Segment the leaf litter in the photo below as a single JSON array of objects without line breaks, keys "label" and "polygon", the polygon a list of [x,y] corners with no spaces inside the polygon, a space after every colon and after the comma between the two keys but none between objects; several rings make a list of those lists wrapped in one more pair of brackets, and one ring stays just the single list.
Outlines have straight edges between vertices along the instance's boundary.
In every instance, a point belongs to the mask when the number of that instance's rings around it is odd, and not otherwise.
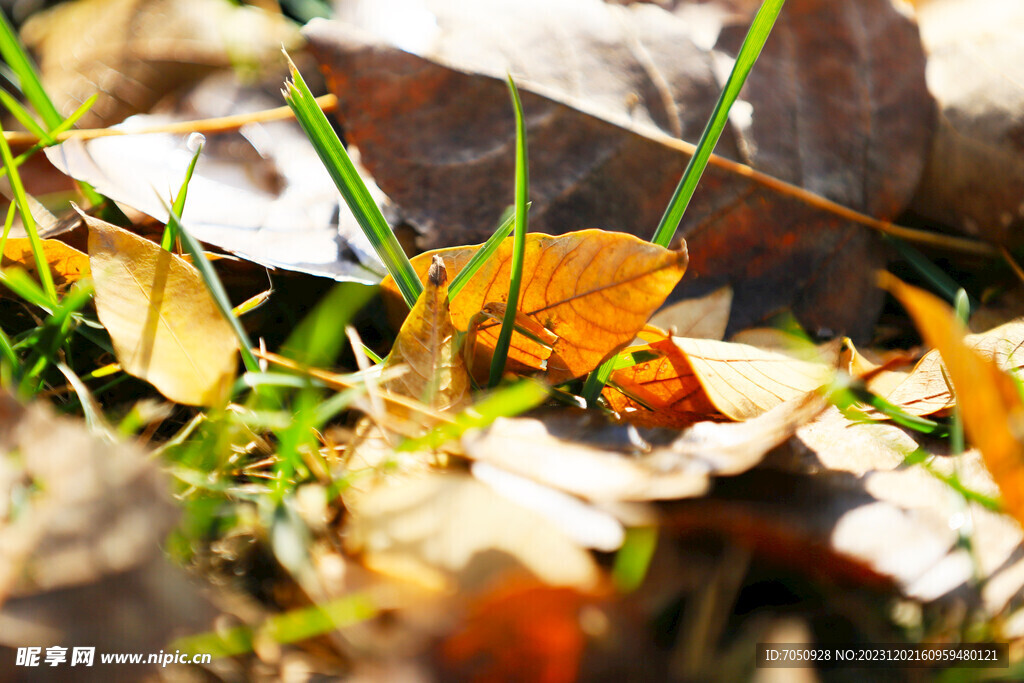
[{"label": "leaf litter", "polygon": [[[229,609],[248,626],[197,635],[243,675],[305,666],[320,673],[565,680],[615,674],[659,680],[750,669],[745,647],[777,637],[812,641],[827,637],[814,613],[831,615],[872,642],[952,638],[974,627],[994,639],[1019,639],[1024,578],[1017,493],[1021,462],[1015,373],[1019,320],[962,340],[951,314],[903,285],[889,283],[914,312],[930,351],[908,372],[910,352],[809,344],[781,331],[749,328],[788,307],[813,328],[866,338],[881,302],[872,267],[888,260],[862,226],[767,179],[784,180],[886,221],[899,215],[914,189],[932,131],[920,82],[924,59],[910,22],[888,4],[865,0],[839,18],[827,2],[792,2],[764,56],[764,74],[744,91],[753,119],[740,106],[721,151],[758,171],[716,160],[676,250],[657,248],[627,234],[577,229],[582,226],[640,232],[656,211],[687,153],[684,140],[702,123],[738,36],[729,22],[744,10],[720,3],[663,7],[589,5],[555,42],[545,23],[515,24],[522,2],[501,9],[518,33],[555,50],[572,46],[580,62],[519,52],[466,33],[475,20],[428,2],[442,39],[399,43],[428,62],[323,23],[307,29],[338,95],[345,132],[428,245],[460,244],[484,237],[501,205],[464,197],[507,197],[509,137],[491,89],[510,62],[523,72],[532,149],[539,151],[532,219],[554,235],[529,234],[522,300],[505,379],[536,374],[551,384],[549,405],[523,416],[495,414],[473,384],[489,361],[508,290],[510,240],[451,301],[445,286],[478,248],[457,246],[413,258],[426,290],[411,312],[392,305],[392,318],[405,319],[383,364],[355,373],[310,367],[262,349],[258,356],[290,374],[247,372],[244,382],[277,382],[300,393],[267,393],[225,410],[238,418],[214,452],[193,451],[172,465],[191,525],[201,505],[220,505],[224,526],[192,537],[191,562],[222,582],[263,581],[261,601],[285,611],[273,617],[243,601]],[[223,322],[189,264],[147,241],[88,217],[93,237],[105,235],[119,248],[89,248],[100,321],[111,335],[117,359],[176,403],[213,404],[235,373],[238,348],[231,333],[196,326],[196,312]],[[147,332],[117,330],[102,299],[133,299],[124,318],[137,326],[163,307],[155,280],[161,265],[183,289],[170,298],[189,310],[172,328],[199,342],[184,353],[214,368],[184,378],[178,367],[132,369]],[[884,422],[853,420],[825,404],[845,371],[911,413],[964,424],[972,449],[957,455],[945,443]],[[819,24],[847,53],[835,83],[855,82],[904,59],[898,86],[841,104],[809,55],[823,49]],[[616,363],[600,400],[609,412],[554,407],[554,399],[577,404],[582,377],[611,358]],[[65,285],[88,274],[79,251],[47,242],[46,259]],[[305,422],[304,406],[318,404],[356,408],[343,418]],[[24,244],[9,239],[3,264],[35,265]],[[25,420],[23,408],[5,398],[3,439]],[[787,68],[796,72],[804,93],[771,95]],[[301,444],[265,424],[314,424]],[[228,419],[211,409],[181,429],[184,435]],[[59,608],[8,600],[30,622]],[[392,74],[393,93],[373,87],[396,64],[420,75]],[[802,111],[785,136],[769,130],[794,107]],[[631,561],[641,568],[632,595],[619,575]],[[144,287],[109,278],[108,263],[117,264]],[[653,318],[668,334],[648,325],[665,299],[689,297]],[[106,155],[92,142],[77,149],[86,161]],[[856,127],[827,128],[850,117],[880,124]],[[277,266],[272,240],[255,261]],[[789,586],[808,595],[781,596],[771,587]],[[181,179],[172,172],[158,183],[171,191]],[[334,278],[303,259],[290,265]],[[913,116],[885,118],[893,102]],[[456,110],[432,96],[455,92]],[[642,69],[605,69],[619,58]],[[870,45],[854,45],[851,36],[866,31]],[[910,605],[912,616],[902,622],[891,614]],[[797,604],[787,622],[776,606]],[[600,50],[586,32],[609,39]],[[360,334],[382,327],[360,320]],[[209,610],[185,599],[196,616]]]}]

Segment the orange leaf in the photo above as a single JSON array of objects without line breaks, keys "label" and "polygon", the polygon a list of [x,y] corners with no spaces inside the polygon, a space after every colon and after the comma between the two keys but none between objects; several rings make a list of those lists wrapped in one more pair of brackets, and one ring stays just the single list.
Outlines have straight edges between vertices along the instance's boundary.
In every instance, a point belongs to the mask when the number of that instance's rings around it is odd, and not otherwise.
[{"label": "orange leaf", "polygon": [[1019,521],[1024,521],[1024,444],[1019,437],[1024,420],[1024,405],[1017,384],[993,362],[965,345],[965,329],[950,307],[932,294],[906,284],[885,272],[880,278],[880,284],[897,298],[910,313],[923,339],[940,353],[956,393],[966,433],[982,453],[987,467],[1001,490],[1006,508]]},{"label": "orange leaf", "polygon": [[[545,368],[551,382],[558,383],[586,374],[616,349],[632,341],[683,275],[688,259],[686,249],[671,251],[629,235],[598,230],[585,230],[558,236],[534,233],[527,235],[519,311],[557,336]],[[491,303],[506,303],[510,276],[512,242],[510,237],[475,275],[452,305],[451,314],[456,329],[467,330],[472,317]],[[434,254],[440,256],[451,273],[459,272],[479,247],[475,246],[439,250],[420,255],[411,261],[423,280]],[[508,360],[529,365],[536,363],[536,343],[515,333]],[[494,347],[498,329],[498,324],[483,324],[477,329],[476,343],[489,351]],[[397,292],[393,279],[387,277],[383,284],[385,291]]]},{"label": "orange leaf", "polygon": [[[88,256],[59,240],[47,239],[41,241],[44,257],[49,265],[54,277],[54,283],[59,287],[65,287],[90,274]],[[29,238],[9,238],[4,246],[0,266],[20,265],[30,272],[35,272],[36,265]]]},{"label": "orange leaf", "polygon": [[649,350],[659,354],[657,359],[612,372],[610,385],[602,393],[612,409],[630,422],[644,426],[658,426],[680,428],[701,420],[725,418],[711,402],[687,359],[670,337],[644,346],[636,347],[636,351]]},{"label": "orange leaf", "polygon": [[402,327],[384,364],[384,370],[405,363],[410,370],[385,383],[385,388],[392,392],[419,400],[436,409],[458,408],[468,401],[469,378],[461,355],[457,350],[455,342],[455,330],[449,310],[447,274],[442,258],[435,256],[432,260],[425,288]]}]

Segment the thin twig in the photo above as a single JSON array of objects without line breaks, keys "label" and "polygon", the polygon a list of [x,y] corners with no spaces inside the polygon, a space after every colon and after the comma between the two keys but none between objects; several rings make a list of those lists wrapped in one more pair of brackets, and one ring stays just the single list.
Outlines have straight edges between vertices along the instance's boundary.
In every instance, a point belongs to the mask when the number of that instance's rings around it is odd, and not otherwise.
[{"label": "thin twig", "polygon": [[[61,142],[71,139],[87,140],[110,136],[152,134],[165,133],[180,134],[196,132],[207,134],[215,134],[235,131],[244,125],[250,123],[262,123],[295,118],[288,105],[276,108],[248,113],[221,117],[177,122],[132,130],[112,128],[71,130],[59,134],[54,137]],[[4,137],[10,145],[31,145],[41,141],[32,133],[20,131],[5,132]],[[316,98],[317,103],[323,111],[329,112],[337,108],[337,98],[332,93]]]}]

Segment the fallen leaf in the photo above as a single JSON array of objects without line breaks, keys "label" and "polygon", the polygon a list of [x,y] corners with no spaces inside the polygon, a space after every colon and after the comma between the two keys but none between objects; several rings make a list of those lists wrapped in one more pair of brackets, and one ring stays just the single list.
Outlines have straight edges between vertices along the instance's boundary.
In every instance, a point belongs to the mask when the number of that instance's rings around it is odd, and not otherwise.
[{"label": "fallen leaf", "polygon": [[[882,396],[913,415],[926,416],[945,411],[955,406],[955,399],[951,390],[949,376],[939,350],[934,349],[926,354],[891,392]],[[1024,343],[1024,320],[1017,320],[1000,326],[981,334],[965,335],[964,340],[965,345],[981,356],[995,363],[998,367],[1007,372],[1017,372],[1024,364],[1024,355],[1020,352]]]},{"label": "fallen leaf", "polygon": [[361,555],[369,568],[439,590],[456,588],[463,592],[482,588],[504,575],[525,570],[549,586],[570,586],[585,590],[595,586],[599,576],[597,567],[587,551],[579,547],[542,516],[498,495],[489,487],[466,474],[428,472],[395,477],[361,495],[356,506],[350,510],[343,536],[347,550]]},{"label": "fallen leaf", "polygon": [[499,418],[487,429],[468,433],[461,441],[465,456],[478,462],[483,462],[591,501],[643,501],[680,498],[702,495],[708,487],[708,467],[698,463],[687,463],[664,471],[643,460],[626,454],[560,438],[552,434],[544,422],[535,418]]},{"label": "fallen leaf", "polygon": [[612,372],[609,384],[602,393],[610,408],[628,422],[647,427],[659,426],[681,428],[702,420],[726,419],[719,409],[713,404],[685,355],[670,337],[659,341],[629,349],[636,352],[648,351],[657,354],[656,359]]},{"label": "fallen leaf", "polygon": [[656,359],[613,372],[610,386],[603,391],[612,408],[626,419],[648,426],[682,427],[704,419],[728,419],[740,421],[756,417],[788,400],[802,396],[827,384],[833,376],[835,364],[828,349],[812,361],[740,343],[672,337],[643,347],[658,355]]},{"label": "fallen leaf", "polygon": [[[52,239],[43,239],[41,243],[45,260],[49,264],[55,285],[62,290],[81,278],[90,275],[88,256],[61,241]],[[33,274],[36,270],[36,264],[29,238],[9,238],[4,246],[0,267],[18,265]]]},{"label": "fallen leaf", "polygon": [[889,274],[880,282],[907,308],[925,341],[940,353],[955,391],[966,434],[982,453],[987,467],[1002,492],[1002,498],[1008,512],[1020,521],[1024,520],[1024,403],[1017,383],[994,362],[983,357],[964,343],[965,330],[952,308],[930,293],[903,283]]},{"label": "fallen leaf", "polygon": [[[207,136],[188,189],[187,201],[181,216],[182,224],[196,238],[262,265],[375,285],[386,271],[347,207],[341,207],[337,189],[300,127],[293,121],[246,123],[242,130]],[[107,197],[164,222],[196,149],[190,135],[166,133],[130,134],[137,131],[188,120],[249,113],[278,106],[279,102],[254,86],[240,86],[233,78],[210,77],[177,101],[172,112],[134,116],[112,128],[126,133],[88,140],[72,139],[45,151],[49,162],[67,175],[90,184]],[[376,203],[388,214],[394,214],[382,192],[369,180],[368,185]]]},{"label": "fallen leaf", "polygon": [[173,401],[191,405],[211,405],[223,399],[234,378],[237,364],[237,341],[231,327],[219,311],[197,270],[182,259],[164,250],[158,245],[101,220],[82,214],[89,229],[89,257],[96,291],[95,298],[99,319],[110,334],[118,362],[127,373],[151,382],[160,392]]},{"label": "fallen leaf", "polygon": [[[503,92],[505,72],[514,72],[522,91],[531,148],[531,225],[553,235],[582,225],[651,236],[690,154],[678,138],[697,141],[751,15],[742,12],[735,25],[724,27],[721,16],[737,16],[712,3],[703,22],[685,20],[647,2],[623,7],[595,0],[554,2],[538,0],[484,5],[425,3],[438,35],[422,40],[417,57],[338,23],[313,21],[303,30],[339,98],[338,116],[377,182],[422,232],[424,248],[484,240],[512,194],[514,126]],[[909,200],[922,166],[933,123],[933,108],[924,83],[924,58],[914,23],[887,0],[865,0],[841,5],[825,0],[802,0],[788,5],[748,82],[744,97],[718,147],[720,154],[752,164],[770,179],[718,159],[707,170],[680,231],[693,252],[692,273],[675,295],[695,298],[730,283],[735,292],[729,333],[752,325],[788,306],[807,326],[866,338],[882,302],[867,270],[885,260],[874,235],[779,188],[776,178],[794,183],[857,210],[888,219],[897,215]],[[387,2],[360,6],[371,15],[386,11]],[[364,27],[391,35],[392,21]]]},{"label": "fallen leaf", "polygon": [[234,6],[213,0],[88,0],[59,6],[31,18],[21,30],[22,41],[37,54],[43,85],[63,116],[68,116],[87,98],[98,93],[101,98],[79,122],[85,127],[101,127],[118,122],[131,114],[147,111],[169,92],[215,70],[272,63],[283,43],[296,44],[295,27],[282,17],[250,6]]},{"label": "fallen leaf", "polygon": [[1024,106],[1024,94],[1019,84],[1024,80],[1024,48],[1018,38],[1024,28],[1024,5],[1000,0],[932,0],[920,3],[916,13],[924,46],[928,52],[927,83],[940,108],[939,124],[931,144],[929,159],[913,202],[915,213],[970,235],[1009,245],[1019,245],[1024,197],[1024,143],[1019,134],[1020,112]]},{"label": "fallen leaf", "polygon": [[586,637],[581,627],[579,611],[587,604],[588,597],[570,588],[558,588],[520,580],[513,580],[488,592],[475,600],[462,627],[443,641],[440,650],[444,665],[457,680],[475,680],[536,681],[546,683],[570,683],[577,680]]},{"label": "fallen leaf", "polygon": [[[1,647],[8,653],[16,647],[69,647],[94,646],[103,653],[123,648],[138,652],[156,652],[183,630],[205,629],[218,613],[205,593],[179,568],[167,561],[161,547],[179,514],[169,495],[169,483],[156,462],[134,443],[114,442],[88,431],[84,422],[57,414],[42,402],[23,406],[0,389],[0,539],[0,602],[3,606]],[[75,680],[100,681],[110,677],[81,666]],[[137,670],[144,676],[160,674],[156,665]],[[3,671],[14,671],[12,654]]]},{"label": "fallen leaf", "polygon": [[385,383],[384,387],[391,392],[416,399],[437,410],[456,410],[468,404],[470,383],[469,376],[457,344],[456,332],[449,309],[447,272],[442,259],[436,255],[431,263],[423,292],[403,324],[384,363],[384,371],[402,365],[408,365],[409,371]]},{"label": "fallen leaf", "polygon": [[669,330],[672,335],[693,338],[702,338],[720,340],[724,338],[728,324],[733,296],[732,288],[727,285],[703,297],[679,301],[661,309],[650,319],[650,324]]},{"label": "fallen leaf", "polygon": [[[556,384],[586,374],[619,347],[631,341],[682,276],[687,264],[687,248],[671,251],[624,234],[590,229],[554,237],[536,233],[527,234],[519,312],[558,336],[545,363],[548,380]],[[451,306],[452,321],[457,329],[466,331],[473,317],[490,303],[506,303],[511,266],[512,239],[507,239],[468,283]],[[435,254],[441,257],[448,272],[458,273],[479,247],[452,248],[419,255],[411,261],[423,280]],[[537,364],[537,344],[518,333],[514,334],[508,359],[534,368]],[[494,348],[499,326],[493,323],[477,327],[476,342],[490,351]],[[393,295],[398,291],[390,276],[381,286]]]}]

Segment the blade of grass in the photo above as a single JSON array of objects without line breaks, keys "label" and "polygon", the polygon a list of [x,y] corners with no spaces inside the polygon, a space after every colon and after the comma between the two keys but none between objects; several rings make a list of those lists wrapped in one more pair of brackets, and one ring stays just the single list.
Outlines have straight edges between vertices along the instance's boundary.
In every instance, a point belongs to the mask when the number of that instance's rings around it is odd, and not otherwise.
[{"label": "blade of grass", "polygon": [[30,57],[23,48],[14,30],[3,11],[0,11],[0,54],[18,78],[20,90],[51,131],[60,124],[62,117],[46,93],[39,79],[37,68]]},{"label": "blade of grass", "polygon": [[[701,177],[724,128],[728,120],[728,114],[760,53],[786,0],[764,0],[752,23],[736,57],[732,70],[708,122],[650,242],[666,248],[670,245]],[[616,361],[614,356],[589,375],[584,388],[584,396],[589,407],[595,405]]]},{"label": "blade of grass", "polygon": [[[490,237],[476,252],[470,260],[456,276],[449,286],[449,301],[454,301],[458,294],[482,266],[487,262],[513,230],[515,217],[515,206],[510,206],[503,213],[495,232]],[[528,211],[532,203],[528,201],[527,206]]]},{"label": "blade of grass", "polygon": [[[14,159],[14,164],[17,168],[29,158],[42,149],[58,142],[57,137],[73,126],[94,104],[99,96],[94,94],[90,97],[56,128],[48,134],[53,142],[38,142]],[[3,177],[8,171],[5,165],[0,171],[0,177]]]},{"label": "blade of grass", "polygon": [[[11,68],[18,80],[18,85],[22,93],[50,131],[49,136],[53,136],[56,129],[61,125],[63,118],[45,91],[39,78],[36,66],[21,44],[14,30],[3,11],[0,11],[0,54]],[[85,197],[95,206],[101,203],[105,200],[89,185],[81,182],[80,186]],[[5,135],[0,129],[0,136]]]},{"label": "blade of grass", "polygon": [[172,208],[165,205],[168,214],[168,222],[174,224],[174,230],[191,256],[193,265],[198,269],[205,284],[219,310],[231,326],[239,342],[241,355],[247,371],[256,372],[260,371],[259,363],[252,351],[252,343],[237,317],[233,313],[231,303],[221,282],[199,242],[181,225],[179,217]]},{"label": "blade of grass", "polygon": [[0,328],[0,354],[10,363],[12,371],[20,368],[20,362],[13,348],[9,337]]},{"label": "blade of grass", "polygon": [[54,139],[46,129],[38,123],[26,107],[4,90],[0,88],[0,104],[6,107],[19,123],[29,131],[38,137],[40,141],[46,144],[54,144]]},{"label": "blade of grass", "polygon": [[918,250],[903,240],[892,236],[883,234],[883,240],[894,246],[913,268],[933,287],[946,299],[951,302],[955,301],[960,286],[953,278]]},{"label": "blade of grass", "polygon": [[423,289],[422,284],[404,251],[358,173],[346,150],[312,95],[290,57],[286,54],[292,79],[286,83],[285,98],[363,231],[395,281],[409,307],[413,307]]},{"label": "blade of grass", "polygon": [[506,363],[516,316],[521,285],[528,217],[526,205],[529,189],[528,156],[525,122],[520,97],[513,79],[509,74],[507,80],[515,112],[516,134],[515,189],[515,206],[512,259],[508,299],[501,327],[492,358],[489,375],[489,387],[495,387],[501,379]]},{"label": "blade of grass", "polygon": [[[182,215],[187,195],[188,186],[201,153],[204,145],[200,143],[195,152],[186,171],[184,179],[177,195],[173,202],[172,209],[175,215],[180,216]],[[166,226],[161,241],[161,247],[167,251],[172,251],[174,245],[178,236],[173,223],[169,221]]]},{"label": "blade of grass", "polygon": [[698,143],[696,151],[690,160],[656,230],[651,242],[667,248],[671,242],[684,214],[698,182],[728,120],[728,114],[753,66],[757,59],[783,5],[785,0],[764,0],[751,25],[740,49],[729,77]]},{"label": "blade of grass", "polygon": [[[965,451],[966,445],[963,421],[959,404],[953,406],[950,425],[950,449],[953,454],[959,454]],[[971,306],[966,290],[959,288],[954,297],[954,309],[958,318],[966,327],[969,323]],[[952,385],[944,371],[943,375],[947,385],[952,393]]]},{"label": "blade of grass", "polygon": [[8,175],[18,209],[21,214],[25,230],[28,236],[41,282],[48,299],[53,303],[57,303],[57,295],[49,265],[45,258],[35,222],[30,210],[26,193],[20,175],[15,167],[10,147],[2,137],[3,129],[0,124],[0,156],[8,170]]}]

